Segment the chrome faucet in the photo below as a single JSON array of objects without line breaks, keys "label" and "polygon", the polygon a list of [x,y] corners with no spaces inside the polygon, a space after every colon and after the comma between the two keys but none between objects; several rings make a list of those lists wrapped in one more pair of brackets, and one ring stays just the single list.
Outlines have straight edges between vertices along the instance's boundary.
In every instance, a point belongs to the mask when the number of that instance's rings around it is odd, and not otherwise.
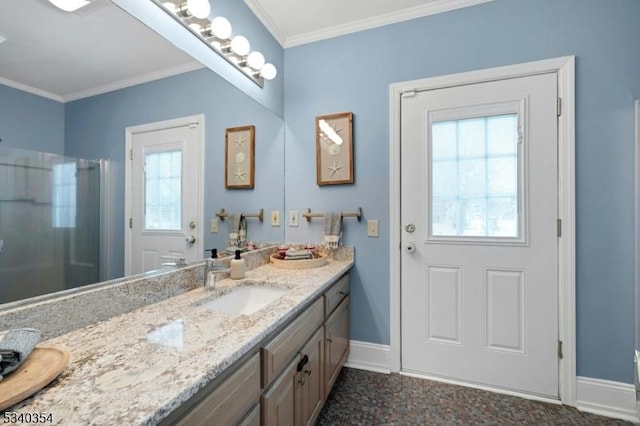
[{"label": "chrome faucet", "polygon": [[209,258],[211,259],[206,259],[204,267],[204,287],[207,289],[215,289],[215,272],[229,272],[230,268],[226,268],[219,264],[217,259],[213,259]]}]

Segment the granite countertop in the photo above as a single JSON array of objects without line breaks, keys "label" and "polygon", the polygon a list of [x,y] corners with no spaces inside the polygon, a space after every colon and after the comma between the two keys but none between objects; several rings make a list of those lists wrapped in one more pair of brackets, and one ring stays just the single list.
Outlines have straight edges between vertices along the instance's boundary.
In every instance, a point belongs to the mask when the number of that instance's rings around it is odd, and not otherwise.
[{"label": "granite countertop", "polygon": [[[13,407],[7,411],[52,413],[53,424],[74,425],[102,424],[153,425],[159,422],[261,341],[295,315],[353,265],[353,260],[333,260],[323,267],[304,270],[285,270],[266,265],[248,271],[245,280],[224,279],[218,282],[214,291],[199,288],[42,342],[41,345],[63,346],[69,350],[71,357],[69,365],[55,381],[34,396]],[[250,315],[242,315],[206,310],[201,305],[236,286],[253,283],[289,289],[284,295],[266,307]]]}]

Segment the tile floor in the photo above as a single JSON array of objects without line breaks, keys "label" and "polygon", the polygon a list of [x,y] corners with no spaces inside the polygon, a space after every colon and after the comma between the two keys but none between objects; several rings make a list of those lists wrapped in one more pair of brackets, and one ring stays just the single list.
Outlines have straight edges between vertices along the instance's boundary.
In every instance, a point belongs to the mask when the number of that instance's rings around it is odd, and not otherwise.
[{"label": "tile floor", "polygon": [[630,425],[631,423],[580,412],[574,408],[535,401],[468,388],[393,374],[389,375],[347,368],[343,369],[318,419],[317,425],[513,425]]}]

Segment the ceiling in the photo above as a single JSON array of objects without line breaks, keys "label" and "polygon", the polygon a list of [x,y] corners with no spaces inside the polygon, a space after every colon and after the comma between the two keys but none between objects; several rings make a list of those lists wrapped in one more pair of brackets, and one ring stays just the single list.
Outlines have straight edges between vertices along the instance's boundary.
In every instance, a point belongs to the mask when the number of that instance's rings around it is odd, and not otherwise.
[{"label": "ceiling", "polygon": [[[64,102],[94,95],[203,67],[189,56],[122,10],[108,0],[92,0],[91,4],[73,13],[62,12],[46,0],[0,0],[0,83],[52,99]],[[486,2],[490,0],[244,0],[282,46],[289,47],[441,12]]]},{"label": "ceiling", "polygon": [[487,2],[492,0],[319,0],[244,0],[248,6],[280,43],[285,48],[372,28]]},{"label": "ceiling", "polygon": [[46,0],[0,0],[0,40],[7,39],[0,43],[0,83],[59,101],[69,101],[202,67],[189,56],[107,0],[95,0],[89,5],[73,13],[62,12]]}]

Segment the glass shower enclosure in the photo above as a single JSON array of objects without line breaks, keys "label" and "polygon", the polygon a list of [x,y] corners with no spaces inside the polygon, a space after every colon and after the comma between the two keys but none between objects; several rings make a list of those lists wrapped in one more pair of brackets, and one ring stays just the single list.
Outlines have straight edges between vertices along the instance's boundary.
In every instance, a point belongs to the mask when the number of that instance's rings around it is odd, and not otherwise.
[{"label": "glass shower enclosure", "polygon": [[68,289],[101,281],[101,187],[103,162],[66,157],[53,154],[0,146],[0,304]]}]

